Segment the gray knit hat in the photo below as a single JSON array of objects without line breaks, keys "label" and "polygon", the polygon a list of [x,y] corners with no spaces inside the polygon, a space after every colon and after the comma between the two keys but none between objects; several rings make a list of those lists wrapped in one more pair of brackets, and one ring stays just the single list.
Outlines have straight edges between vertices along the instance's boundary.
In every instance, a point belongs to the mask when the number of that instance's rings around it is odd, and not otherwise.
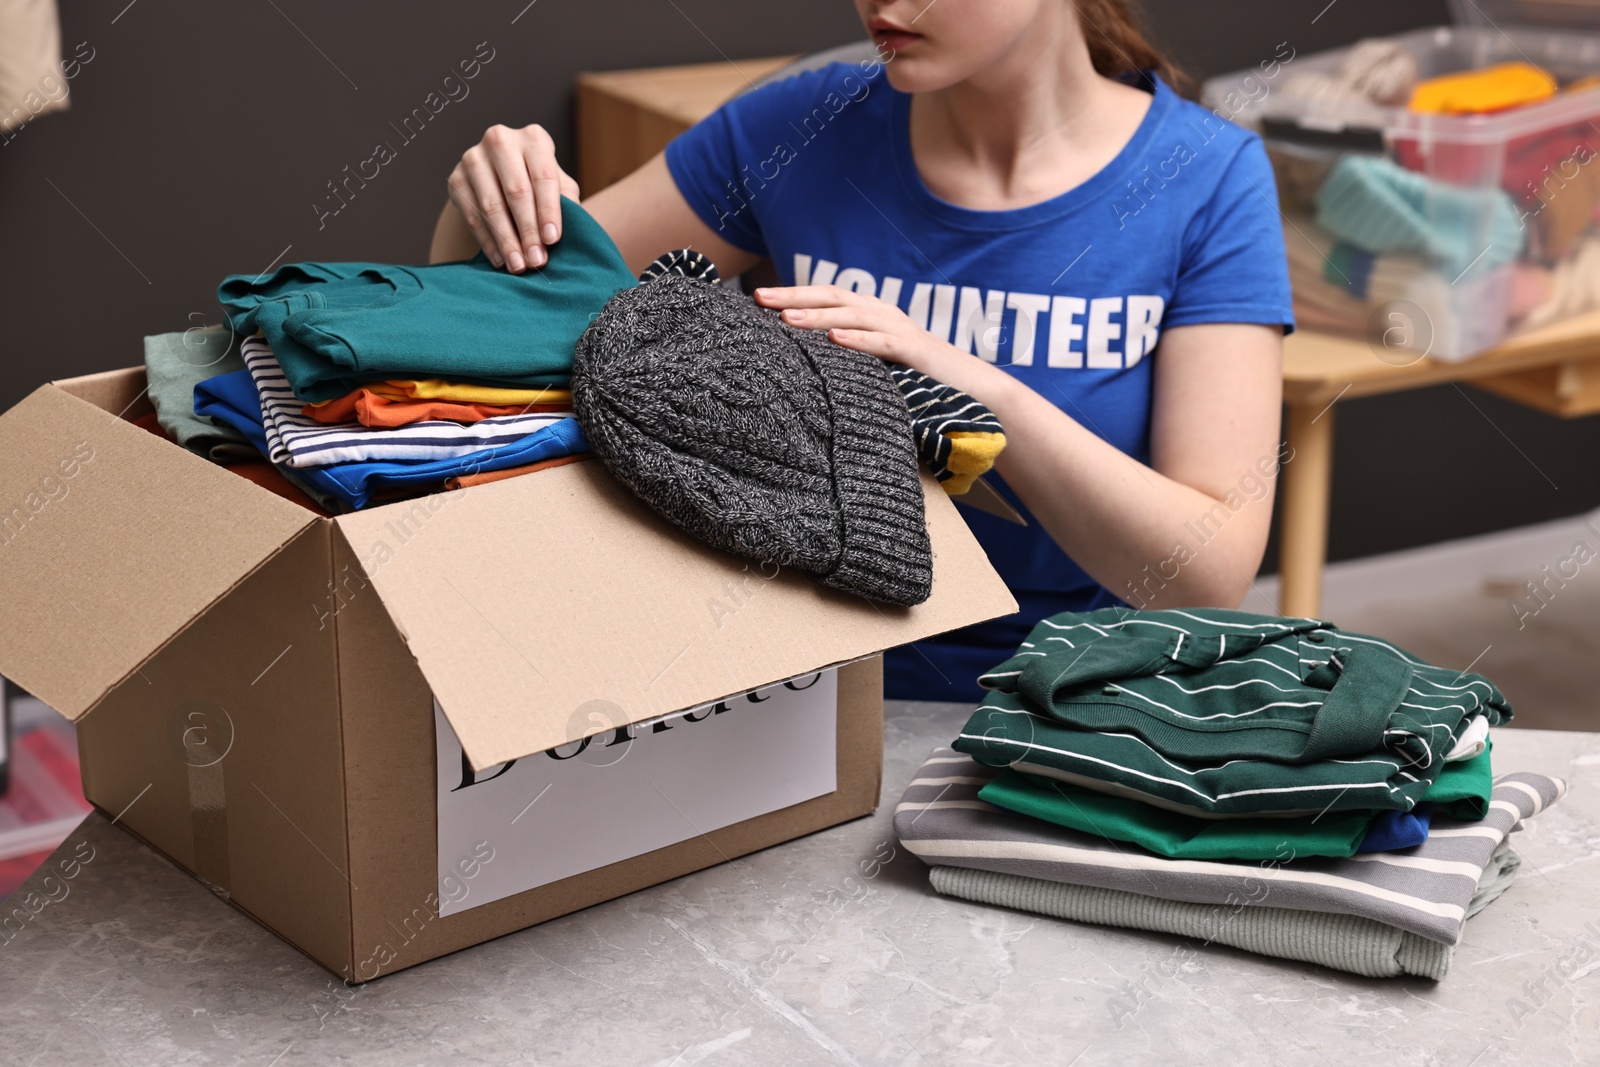
[{"label": "gray knit hat", "polygon": [[669,273],[613,297],[576,345],[571,382],[575,414],[598,457],[618,479],[663,516],[709,544],[746,557],[811,571],[828,584],[876,601],[900,605],[921,604],[932,592],[932,560],[916,451],[905,402],[880,359],[832,344],[822,333],[794,329],[735,290]]}]

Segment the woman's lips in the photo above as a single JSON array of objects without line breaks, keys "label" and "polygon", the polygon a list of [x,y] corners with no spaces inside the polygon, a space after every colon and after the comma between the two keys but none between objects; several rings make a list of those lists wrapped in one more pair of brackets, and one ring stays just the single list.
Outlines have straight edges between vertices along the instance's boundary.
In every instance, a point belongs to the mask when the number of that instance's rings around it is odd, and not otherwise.
[{"label": "woman's lips", "polygon": [[873,40],[881,47],[887,48],[893,51],[900,51],[922,39],[923,35],[895,28],[875,29],[872,34]]}]

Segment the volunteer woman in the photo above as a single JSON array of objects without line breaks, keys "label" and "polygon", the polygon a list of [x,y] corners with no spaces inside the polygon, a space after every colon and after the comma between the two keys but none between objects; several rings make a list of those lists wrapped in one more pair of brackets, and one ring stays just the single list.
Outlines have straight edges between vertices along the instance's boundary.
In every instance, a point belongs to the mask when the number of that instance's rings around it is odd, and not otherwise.
[{"label": "volunteer woman", "polygon": [[[583,201],[636,270],[667,249],[691,245],[709,255],[727,278],[770,256],[784,285],[755,295],[796,327],[825,329],[836,343],[913,367],[967,392],[998,414],[1010,442],[997,466],[1004,495],[1030,519],[1026,528],[967,508],[963,513],[1022,607],[1018,615],[891,652],[887,666],[890,697],[971,701],[977,675],[1011,653],[1035,621],[1054,612],[1112,606],[1239,606],[1264,555],[1278,452],[1281,338],[1293,321],[1272,173],[1258,139],[1175,94],[1168,66],[1146,41],[1121,0],[855,0],[881,58],[798,75],[731,101],[629,177]],[[492,127],[464,156],[447,183],[453,205],[435,238],[435,258],[484,252],[513,273],[538,267],[560,235],[559,195],[579,196],[541,127]]]}]

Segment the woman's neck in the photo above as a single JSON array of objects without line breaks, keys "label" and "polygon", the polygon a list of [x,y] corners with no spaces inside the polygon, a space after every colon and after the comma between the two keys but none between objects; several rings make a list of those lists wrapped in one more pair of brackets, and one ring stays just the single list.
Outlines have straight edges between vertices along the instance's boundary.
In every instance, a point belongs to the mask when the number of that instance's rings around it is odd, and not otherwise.
[{"label": "woman's neck", "polygon": [[1040,43],[1024,47],[1031,54],[1009,57],[1007,63],[944,89],[915,94],[911,109],[911,143],[919,172],[934,194],[963,206],[991,210],[1021,206],[1057,196],[1081,184],[1111,161],[1135,132],[1151,102],[1150,94],[1099,75],[1091,67],[1081,37],[1062,46],[1051,34],[1040,34]]}]

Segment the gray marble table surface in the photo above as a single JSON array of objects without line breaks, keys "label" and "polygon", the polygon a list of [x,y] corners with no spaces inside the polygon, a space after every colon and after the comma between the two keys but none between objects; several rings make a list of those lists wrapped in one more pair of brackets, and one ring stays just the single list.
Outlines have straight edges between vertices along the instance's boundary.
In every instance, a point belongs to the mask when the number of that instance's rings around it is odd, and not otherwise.
[{"label": "gray marble table surface", "polygon": [[1160,935],[1070,923],[934,896],[921,863],[898,845],[889,822],[895,800],[930,749],[951,739],[968,710],[954,705],[889,705],[883,802],[876,815],[553,921],[352,989],[212,895],[196,881],[95,814],[57,852],[67,857],[86,840],[95,851],[64,900],[46,906],[0,949],[0,1065],[147,1065],[449,1064],[784,1065],[1106,1065],[1179,1064],[1480,1067],[1496,1064],[1600,1064],[1600,734],[1504,730],[1496,736],[1496,770],[1532,769],[1568,778],[1570,793],[1515,837],[1525,862],[1516,885],[1469,924],[1446,980],[1368,979]]}]

